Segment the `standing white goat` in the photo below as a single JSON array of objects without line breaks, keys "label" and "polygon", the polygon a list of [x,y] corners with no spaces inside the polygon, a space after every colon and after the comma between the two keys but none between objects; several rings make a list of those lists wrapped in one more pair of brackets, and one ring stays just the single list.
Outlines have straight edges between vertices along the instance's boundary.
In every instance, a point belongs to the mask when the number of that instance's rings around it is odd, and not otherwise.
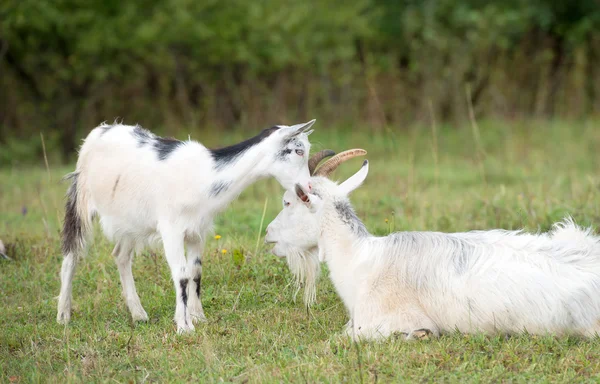
[{"label": "standing white goat", "polygon": [[138,126],[114,125],[100,125],[89,134],[82,145],[75,172],[67,177],[73,181],[67,195],[66,211],[63,232],[63,260],[57,320],[60,324],[69,322],[71,313],[72,279],[78,259],[84,255],[94,216],[98,215],[105,235],[116,244],[113,253],[117,263],[124,296],[134,321],[146,321],[148,317],[137,294],[131,268],[134,251],[138,251],[158,239],[162,241],[176,291],[175,321],[179,333],[194,330],[193,322],[205,319],[200,298],[201,288],[201,255],[206,234],[211,229],[214,216],[221,211],[249,185],[259,179],[269,176],[275,177],[283,187],[290,188],[298,183],[309,189],[308,154],[311,147],[307,136],[313,131],[306,131],[313,125],[313,121],[292,126],[276,126],[264,130],[257,136],[232,146],[214,150],[208,149],[198,142],[161,138]]},{"label": "standing white goat", "polygon": [[[458,330],[462,332],[550,333],[558,335],[569,334],[592,336],[600,332],[600,238],[587,229],[576,226],[570,218],[556,224],[549,233],[529,234],[518,231],[495,230],[460,233],[402,232],[383,237],[372,236],[355,214],[347,196],[365,180],[369,163],[365,161],[362,168],[340,186],[324,177],[313,177],[310,193],[300,186],[284,194],[284,208],[267,229],[266,241],[276,243],[273,252],[281,256],[291,249],[295,252],[318,250],[320,259],[328,264],[332,281],[350,316],[346,332],[354,338],[376,339],[399,333],[411,339]],[[331,171],[331,167],[325,172],[316,172],[325,177]]]}]

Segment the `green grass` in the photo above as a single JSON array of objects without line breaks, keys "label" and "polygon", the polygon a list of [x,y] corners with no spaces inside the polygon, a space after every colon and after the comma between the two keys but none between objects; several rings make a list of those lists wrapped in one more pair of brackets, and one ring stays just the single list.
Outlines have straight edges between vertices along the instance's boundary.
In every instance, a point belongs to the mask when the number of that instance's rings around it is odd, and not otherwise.
[{"label": "green grass", "polygon": [[[319,284],[318,303],[308,313],[300,301],[294,302],[292,280],[284,261],[271,255],[261,241],[257,253],[255,248],[262,212],[267,198],[265,226],[280,210],[281,188],[272,180],[261,181],[249,189],[217,219],[215,229],[222,239],[208,241],[204,258],[203,303],[209,322],[198,326],[193,335],[176,336],[173,322],[174,290],[162,252],[146,252],[135,259],[134,270],[138,292],[151,320],[145,324],[132,324],[121,295],[117,269],[110,257],[111,246],[98,232],[88,257],[79,265],[74,282],[74,303],[72,322],[66,328],[55,323],[61,257],[59,235],[66,185],[59,178],[73,168],[50,165],[49,173],[41,159],[39,167],[0,169],[0,235],[14,261],[0,261],[0,382],[63,382],[67,381],[136,382],[232,382],[412,382],[416,381],[479,382],[566,382],[600,380],[600,341],[521,335],[513,337],[451,334],[436,340],[408,343],[394,339],[376,344],[355,345],[339,334],[348,318],[325,273]],[[572,123],[526,122],[482,122],[479,143],[469,125],[455,129],[439,126],[434,139],[430,126],[398,132],[387,130],[375,135],[347,129],[342,132],[319,126],[311,137],[314,151],[328,146],[338,150],[361,146],[368,150],[371,169],[366,183],[351,196],[358,213],[374,234],[385,234],[392,230],[426,230],[457,231],[492,228],[544,230],[568,213],[584,226],[600,223],[600,132],[595,121]],[[359,169],[362,160],[354,160],[341,167],[334,176],[341,180]],[[226,144],[243,136],[239,133],[219,140]],[[243,264],[232,255],[236,249],[245,253]]]}]

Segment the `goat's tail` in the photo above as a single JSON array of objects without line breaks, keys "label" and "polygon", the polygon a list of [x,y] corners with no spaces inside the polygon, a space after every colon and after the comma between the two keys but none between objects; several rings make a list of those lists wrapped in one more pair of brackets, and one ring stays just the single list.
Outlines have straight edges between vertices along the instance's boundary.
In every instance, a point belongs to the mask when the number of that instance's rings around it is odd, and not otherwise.
[{"label": "goat's tail", "polygon": [[75,172],[69,174],[64,177],[64,180],[70,180],[71,184],[67,192],[67,198],[63,228],[62,233],[62,249],[64,257],[70,254],[79,256],[85,248],[92,226],[92,213],[90,207],[90,196],[86,171],[89,166],[90,154],[96,142],[102,136],[102,125],[91,131],[84,141],[80,149]]},{"label": "goat's tail", "polygon": [[92,219],[91,212],[89,212],[89,200],[81,173],[77,171],[67,175],[64,179],[71,180],[71,184],[67,192],[67,199],[65,212],[65,216],[62,233],[62,251],[65,256],[69,254],[80,255],[82,250],[85,248],[88,236],[91,229]]}]

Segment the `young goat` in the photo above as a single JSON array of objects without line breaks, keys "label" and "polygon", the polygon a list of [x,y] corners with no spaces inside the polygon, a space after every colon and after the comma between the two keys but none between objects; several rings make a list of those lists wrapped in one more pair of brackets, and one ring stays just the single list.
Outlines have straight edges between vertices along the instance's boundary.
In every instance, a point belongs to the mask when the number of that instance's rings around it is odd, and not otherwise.
[{"label": "young goat", "polygon": [[373,237],[355,214],[347,196],[363,182],[369,172],[366,160],[362,168],[346,181],[338,185],[324,177],[313,177],[310,193],[300,186],[284,194],[284,208],[267,229],[266,241],[276,243],[273,252],[283,256],[290,248],[298,252],[319,252],[319,258],[328,264],[332,281],[350,316],[345,332],[356,339],[379,339],[397,332],[411,339],[458,330],[462,332],[495,332],[516,333],[524,331],[536,334],[552,333],[557,335],[572,334],[590,337],[600,332],[600,238],[593,235],[591,230],[578,227],[570,218],[556,224],[549,233],[529,234],[518,231],[495,230],[460,233],[414,232],[395,233],[384,237]]},{"label": "young goat", "polygon": [[90,133],[82,145],[75,172],[67,177],[73,181],[67,195],[66,211],[63,232],[63,260],[57,320],[60,324],[69,322],[71,313],[72,279],[78,259],[84,255],[94,216],[98,215],[105,235],[116,244],[113,253],[117,263],[124,296],[134,321],[146,321],[148,317],[137,294],[132,274],[133,253],[161,238],[176,290],[175,320],[178,333],[194,330],[193,323],[205,319],[200,298],[201,288],[201,255],[206,234],[211,229],[214,216],[221,211],[248,186],[259,179],[269,176],[275,177],[283,187],[291,188],[298,183],[309,189],[308,155],[310,147],[308,136],[312,131],[306,131],[313,125],[313,121],[292,126],[275,126],[248,140],[226,148],[211,150],[194,141],[182,141],[158,137],[138,126],[114,125],[101,125]]}]

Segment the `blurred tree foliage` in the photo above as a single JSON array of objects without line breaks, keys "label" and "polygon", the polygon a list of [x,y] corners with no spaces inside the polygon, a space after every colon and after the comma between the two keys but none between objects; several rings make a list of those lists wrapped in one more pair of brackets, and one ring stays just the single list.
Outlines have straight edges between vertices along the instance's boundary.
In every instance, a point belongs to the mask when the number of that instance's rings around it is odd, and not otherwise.
[{"label": "blurred tree foliage", "polygon": [[[237,125],[252,126],[254,130],[273,122],[287,122],[318,116],[328,122],[367,122],[374,128],[431,118],[431,107],[439,120],[461,120],[467,116],[467,94],[479,116],[505,117],[544,116],[579,117],[600,111],[600,28],[600,4],[595,0],[500,0],[492,2],[470,0],[358,0],[307,1],[273,0],[250,1],[242,0],[4,0],[0,4],[0,146],[8,148],[41,131],[68,156],[74,152],[79,138],[99,122],[120,117],[129,123],[139,122],[152,128],[169,125],[172,135],[181,126],[231,127]],[[40,151],[32,138],[30,148]]]}]

